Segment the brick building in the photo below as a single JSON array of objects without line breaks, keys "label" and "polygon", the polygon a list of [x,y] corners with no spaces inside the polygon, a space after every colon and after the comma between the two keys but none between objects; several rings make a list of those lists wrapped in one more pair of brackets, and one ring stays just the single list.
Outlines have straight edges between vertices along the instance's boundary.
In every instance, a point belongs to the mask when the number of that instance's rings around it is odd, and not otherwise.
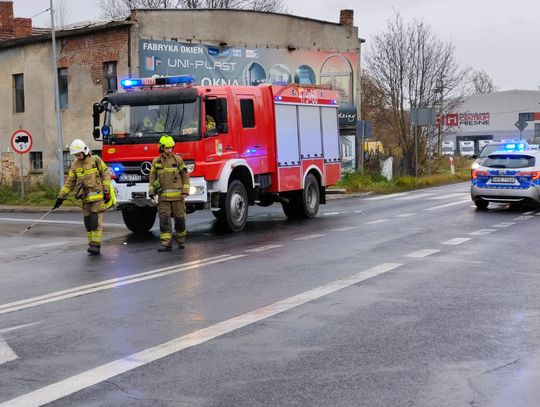
[{"label": "brick building", "polygon": [[[255,84],[274,80],[302,83],[323,83],[333,85],[341,95],[340,125],[343,134],[354,134],[359,101],[360,44],[357,27],[353,27],[353,11],[341,10],[340,24],[275,13],[220,9],[180,9],[176,10],[134,10],[126,20],[95,23],[56,31],[57,61],[63,141],[64,168],[69,167],[70,161],[67,146],[72,139],[81,138],[96,152],[102,146],[92,138],[92,105],[110,90],[115,90],[119,81],[123,77],[179,74],[194,74],[203,83]],[[18,159],[13,160],[10,139],[14,131],[22,128],[32,133],[33,143],[31,151],[23,156],[24,175],[46,175],[53,180],[58,172],[58,150],[52,64],[51,30],[32,27],[31,19],[14,18],[12,1],[0,1],[0,93],[9,96],[0,100],[0,151],[6,164],[0,171],[4,181],[16,176]]]}]

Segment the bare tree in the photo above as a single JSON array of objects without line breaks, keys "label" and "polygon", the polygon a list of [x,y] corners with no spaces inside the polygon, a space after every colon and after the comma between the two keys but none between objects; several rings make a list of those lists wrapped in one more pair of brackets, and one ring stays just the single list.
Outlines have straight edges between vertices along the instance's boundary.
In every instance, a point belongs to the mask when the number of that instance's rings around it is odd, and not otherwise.
[{"label": "bare tree", "polygon": [[393,19],[388,20],[386,31],[373,37],[371,47],[366,57],[366,70],[382,94],[387,115],[388,125],[396,141],[395,145],[402,151],[402,170],[412,175],[416,172],[414,158],[417,147],[420,166],[426,160],[428,149],[436,134],[428,128],[419,128],[416,147],[410,117],[410,108],[439,106],[442,114],[453,109],[464,97],[463,83],[468,73],[468,69],[460,69],[454,57],[454,48],[452,44],[441,42],[432,34],[428,25],[420,20],[414,20],[406,25],[397,11]]},{"label": "bare tree", "polygon": [[493,80],[486,72],[482,70],[483,71],[473,71],[470,75],[470,85],[469,94],[474,95],[484,94],[488,93],[492,93],[498,89],[495,85]]},{"label": "bare tree", "polygon": [[101,12],[101,17],[105,19],[119,19],[128,17],[131,9],[139,9],[143,8],[156,9],[195,9],[199,8],[222,9],[244,9],[271,12],[286,12],[286,0],[99,0],[97,4]]}]

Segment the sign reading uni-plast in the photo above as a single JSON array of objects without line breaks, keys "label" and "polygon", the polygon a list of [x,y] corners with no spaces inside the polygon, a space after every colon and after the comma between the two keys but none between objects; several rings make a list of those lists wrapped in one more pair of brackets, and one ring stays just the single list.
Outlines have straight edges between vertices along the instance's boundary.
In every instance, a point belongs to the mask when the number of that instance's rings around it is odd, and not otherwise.
[{"label": "sign reading uni-plast", "polygon": [[24,154],[31,150],[32,144],[32,137],[29,132],[25,130],[19,129],[14,132],[11,137],[11,145],[14,151],[20,154]]}]

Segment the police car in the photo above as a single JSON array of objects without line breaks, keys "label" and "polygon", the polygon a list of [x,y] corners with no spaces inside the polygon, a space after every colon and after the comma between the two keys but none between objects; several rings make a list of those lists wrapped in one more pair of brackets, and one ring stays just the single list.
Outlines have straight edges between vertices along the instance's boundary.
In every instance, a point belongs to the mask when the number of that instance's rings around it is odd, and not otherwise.
[{"label": "police car", "polygon": [[471,171],[471,197],[478,209],[487,209],[489,202],[515,203],[520,202],[533,202],[540,203],[540,150],[531,150],[515,151],[498,151],[485,157],[479,167]]},{"label": "police car", "polygon": [[475,160],[472,165],[472,170],[478,168],[486,157],[490,154],[497,151],[524,151],[530,148],[529,144],[525,141],[521,140],[505,140],[501,141],[491,141],[483,146],[478,155],[472,155]]}]

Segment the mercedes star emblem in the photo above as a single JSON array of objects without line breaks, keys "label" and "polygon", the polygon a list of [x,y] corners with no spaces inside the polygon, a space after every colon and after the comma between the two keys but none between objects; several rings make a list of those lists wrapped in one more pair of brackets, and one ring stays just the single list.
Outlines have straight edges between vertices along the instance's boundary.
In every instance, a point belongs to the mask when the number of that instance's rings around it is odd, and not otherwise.
[{"label": "mercedes star emblem", "polygon": [[147,161],[144,161],[141,165],[141,173],[144,175],[149,175],[151,170],[152,166],[151,162]]}]

